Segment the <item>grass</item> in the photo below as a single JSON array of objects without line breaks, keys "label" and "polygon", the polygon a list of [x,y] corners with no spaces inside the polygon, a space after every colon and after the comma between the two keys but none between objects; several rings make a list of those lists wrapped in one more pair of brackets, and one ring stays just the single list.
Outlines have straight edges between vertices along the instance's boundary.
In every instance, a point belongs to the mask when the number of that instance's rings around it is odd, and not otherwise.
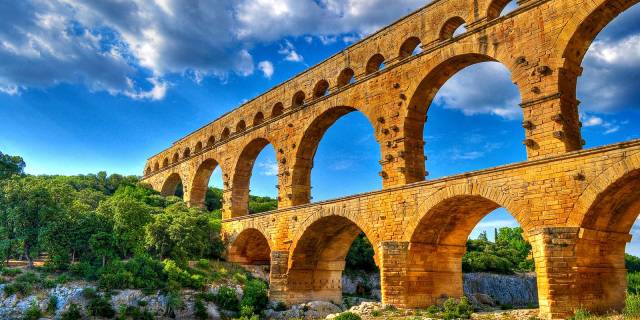
[{"label": "grass", "polygon": [[[640,294],[631,294],[631,293],[627,295],[625,303],[626,306],[621,315],[622,315],[624,319],[640,319]],[[595,315],[588,311],[583,309],[575,310],[575,313],[571,320],[590,320],[609,319],[614,316],[619,316],[620,314],[599,315]]]}]

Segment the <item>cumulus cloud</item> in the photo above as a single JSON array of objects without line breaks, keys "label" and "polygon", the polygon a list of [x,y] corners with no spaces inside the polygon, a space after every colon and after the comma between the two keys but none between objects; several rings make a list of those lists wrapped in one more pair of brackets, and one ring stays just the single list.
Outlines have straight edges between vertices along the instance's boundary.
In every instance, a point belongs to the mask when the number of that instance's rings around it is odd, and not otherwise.
[{"label": "cumulus cloud", "polygon": [[615,120],[609,121],[604,120],[602,117],[584,113],[580,115],[583,126],[588,128],[591,127],[599,127],[603,129],[603,134],[607,135],[613,133],[617,132],[621,129],[622,125],[629,123],[625,121],[621,122]]},{"label": "cumulus cloud", "polygon": [[257,163],[257,165],[260,170],[260,174],[264,176],[277,176],[278,172],[278,167],[277,162],[273,161],[271,162],[261,162]]},{"label": "cumulus cloud", "polygon": [[285,56],[284,60],[292,62],[302,62],[304,59],[301,55],[297,53],[294,46],[290,41],[286,40],[285,39],[284,45],[279,49],[278,53]]},{"label": "cumulus cloud", "polygon": [[510,73],[504,66],[496,62],[489,62],[475,65],[462,70],[445,83],[439,91],[434,100],[438,104],[443,106],[448,109],[453,109],[461,111],[466,115],[487,114],[493,114],[508,119],[518,119],[522,113],[519,106],[520,100],[520,96],[517,87],[512,83]]},{"label": "cumulus cloud", "polygon": [[269,61],[261,61],[258,65],[259,70],[262,72],[265,78],[270,79],[274,73],[274,68],[273,64]]}]

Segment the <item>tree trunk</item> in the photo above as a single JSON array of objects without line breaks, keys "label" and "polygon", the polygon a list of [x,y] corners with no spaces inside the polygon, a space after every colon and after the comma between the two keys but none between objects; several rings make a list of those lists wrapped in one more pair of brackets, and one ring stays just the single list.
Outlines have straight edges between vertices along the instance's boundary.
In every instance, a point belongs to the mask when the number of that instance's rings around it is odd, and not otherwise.
[{"label": "tree trunk", "polygon": [[103,255],[102,258],[102,267],[105,267],[106,261],[106,255]]},{"label": "tree trunk", "polygon": [[25,243],[24,248],[24,255],[25,255],[28,262],[28,269],[33,269],[34,266],[32,257],[30,255],[30,245],[29,245]]}]

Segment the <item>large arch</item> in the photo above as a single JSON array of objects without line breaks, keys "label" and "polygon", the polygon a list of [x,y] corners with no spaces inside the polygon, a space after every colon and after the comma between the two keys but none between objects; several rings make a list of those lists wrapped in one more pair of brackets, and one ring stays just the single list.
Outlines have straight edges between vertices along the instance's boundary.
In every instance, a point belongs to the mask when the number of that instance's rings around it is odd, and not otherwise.
[{"label": "large arch", "polygon": [[190,185],[190,196],[187,200],[190,206],[204,208],[205,204],[205,199],[209,185],[209,181],[211,176],[213,172],[219,164],[215,159],[211,158],[207,158],[201,162],[196,170]]},{"label": "large arch", "polygon": [[164,196],[171,196],[176,194],[177,189],[178,185],[183,184],[184,187],[184,185],[181,176],[177,173],[171,173],[165,180],[162,186],[161,190],[161,194]]},{"label": "large arch", "polygon": [[[311,199],[311,171],[313,167],[314,158],[318,147],[326,131],[339,119],[343,116],[352,112],[357,111],[357,109],[349,106],[336,106],[325,111],[314,119],[312,123],[307,127],[298,145],[296,153],[296,157],[292,166],[292,175],[291,173],[292,184],[291,201],[292,205],[297,205],[309,203]],[[371,120],[367,118],[371,125]]]},{"label": "large arch", "polygon": [[314,219],[308,219],[299,233],[294,238],[290,252],[287,288],[294,303],[298,303],[315,300],[330,301],[338,303],[342,300],[342,273],[345,267],[345,260],[348,252],[353,242],[359,234],[363,232],[371,242],[375,250],[377,250],[377,242],[362,228],[353,220],[342,215],[326,214]]},{"label": "large arch", "polygon": [[228,248],[227,257],[228,261],[244,265],[270,265],[271,246],[266,234],[262,231],[256,228],[246,228],[230,241]]},{"label": "large arch", "polygon": [[248,143],[244,148],[241,153],[236,164],[232,182],[232,193],[231,216],[236,217],[245,215],[249,213],[249,209],[250,181],[254,165],[257,157],[265,147],[271,144],[266,138],[257,138]]},{"label": "large arch", "polygon": [[407,298],[406,305],[410,307],[424,307],[439,303],[442,296],[453,297],[463,297],[462,258],[466,251],[466,242],[475,226],[486,216],[498,208],[503,207],[508,210],[522,227],[527,239],[529,232],[524,208],[520,206],[506,194],[494,188],[482,185],[471,184],[444,188],[427,198],[425,202],[418,206],[418,213],[415,219],[409,223],[407,229],[406,240],[409,244],[407,267],[407,274],[408,292],[412,292]]},{"label": "large arch", "polygon": [[[428,111],[434,99],[444,84],[462,70],[473,65],[485,62],[502,62],[493,57],[485,54],[473,53],[467,53],[453,56],[440,61],[425,74],[423,78],[410,95],[408,107],[407,106],[404,122],[404,147],[406,151],[405,156],[406,168],[411,168],[407,175],[407,183],[422,181],[427,173],[425,166],[424,146],[425,142],[423,138]],[[522,97],[521,89],[518,85],[518,91]],[[506,64],[501,64],[506,67]],[[512,70],[507,67],[507,70]]]}]

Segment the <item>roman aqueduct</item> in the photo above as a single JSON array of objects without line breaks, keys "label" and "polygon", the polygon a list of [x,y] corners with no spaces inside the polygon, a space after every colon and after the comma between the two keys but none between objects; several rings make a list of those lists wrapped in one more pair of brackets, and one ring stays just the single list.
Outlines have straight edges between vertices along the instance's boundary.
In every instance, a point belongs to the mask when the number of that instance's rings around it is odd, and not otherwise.
[{"label": "roman aqueduct", "polygon": [[[229,259],[244,264],[270,264],[270,298],[291,303],[312,300],[340,300],[345,256],[354,238],[363,231],[374,246],[376,262],[381,270],[382,301],[401,307],[423,307],[439,302],[442,298],[462,296],[461,260],[469,233],[484,216],[498,207],[505,207],[521,225],[533,247],[542,318],[565,318],[579,307],[601,312],[623,308],[626,287],[624,253],[632,225],[640,212],[640,140],[584,150],[575,89],[585,52],[597,34],[618,15],[639,1],[633,0],[519,0],[517,10],[499,17],[508,0],[437,0],[355,44],[183,138],[147,161],[143,180],[165,194],[174,194],[177,184],[183,183],[185,201],[192,206],[202,206],[212,170],[221,166],[224,186],[223,229],[230,244]],[[520,92],[527,161],[434,180],[426,179],[423,133],[429,106],[439,88],[460,69],[483,61],[498,61],[508,68]],[[315,152],[325,131],[341,116],[356,110],[364,114],[373,126],[380,149],[382,190],[311,204],[310,178]],[[249,181],[256,157],[268,143],[275,147],[278,164],[278,210],[248,216]],[[454,36],[454,30],[464,24],[465,33]],[[412,54],[419,45],[422,52]]]}]

